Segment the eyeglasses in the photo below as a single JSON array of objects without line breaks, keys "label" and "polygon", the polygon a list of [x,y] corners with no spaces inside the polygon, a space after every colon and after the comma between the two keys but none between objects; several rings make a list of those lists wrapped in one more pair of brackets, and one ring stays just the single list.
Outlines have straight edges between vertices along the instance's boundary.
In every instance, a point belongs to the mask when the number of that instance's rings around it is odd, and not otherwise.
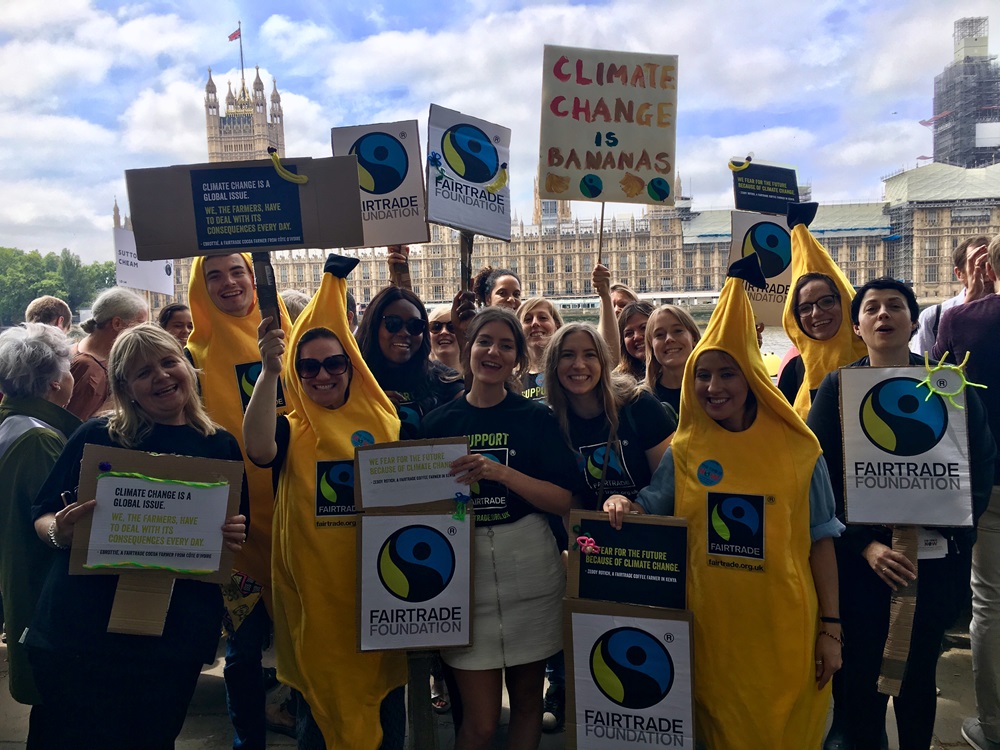
[{"label": "eyeglasses", "polygon": [[450,322],[436,321],[432,321],[429,325],[431,333],[439,333],[445,328],[450,333],[454,333],[454,325]]},{"label": "eyeglasses", "polygon": [[805,317],[811,315],[816,307],[823,311],[827,311],[833,308],[838,301],[838,297],[832,294],[820,297],[815,303],[803,303],[797,306],[795,310],[799,317]]},{"label": "eyeglasses", "polygon": [[296,360],[295,367],[296,371],[300,378],[305,379],[315,378],[319,373],[321,368],[326,370],[329,375],[334,376],[345,373],[349,369],[351,362],[348,356],[344,354],[330,356],[321,361],[313,358],[307,358]]},{"label": "eyeglasses", "polygon": [[427,322],[420,318],[412,318],[405,320],[401,317],[397,315],[387,315],[382,318],[382,323],[387,332],[391,334],[397,333],[405,327],[407,333],[412,336],[416,336],[424,333],[427,328]]}]

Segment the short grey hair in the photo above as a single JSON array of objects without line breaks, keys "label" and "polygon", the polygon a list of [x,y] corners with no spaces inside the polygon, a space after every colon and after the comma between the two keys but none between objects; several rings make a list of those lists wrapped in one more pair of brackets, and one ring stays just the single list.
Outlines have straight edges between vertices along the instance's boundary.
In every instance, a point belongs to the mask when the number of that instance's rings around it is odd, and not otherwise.
[{"label": "short grey hair", "polygon": [[63,330],[50,325],[39,323],[25,323],[18,327],[9,329],[0,334],[0,385],[5,395],[21,398],[30,397],[44,398],[48,392],[50,384],[61,379],[70,368],[70,343]]},{"label": "short grey hair", "polygon": [[117,316],[126,322],[134,321],[144,309],[148,314],[148,305],[142,297],[126,288],[120,287],[114,287],[103,292],[98,296],[93,305],[90,319],[82,323],[83,330],[89,334],[103,326]]}]

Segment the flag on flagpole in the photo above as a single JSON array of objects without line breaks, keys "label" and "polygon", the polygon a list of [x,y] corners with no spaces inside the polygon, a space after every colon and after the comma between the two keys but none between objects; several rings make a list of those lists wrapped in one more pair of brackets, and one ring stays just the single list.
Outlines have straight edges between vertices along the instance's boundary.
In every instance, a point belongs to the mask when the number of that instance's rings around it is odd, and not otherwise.
[{"label": "flag on flagpole", "polygon": [[238,27],[238,29],[229,35],[228,40],[233,41],[241,38],[241,31]]}]

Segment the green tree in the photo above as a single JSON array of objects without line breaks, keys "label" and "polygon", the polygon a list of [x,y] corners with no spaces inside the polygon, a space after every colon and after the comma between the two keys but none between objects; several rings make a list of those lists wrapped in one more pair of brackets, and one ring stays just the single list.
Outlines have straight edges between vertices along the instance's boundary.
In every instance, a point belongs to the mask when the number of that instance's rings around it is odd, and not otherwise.
[{"label": "green tree", "polygon": [[65,247],[61,252],[58,262],[58,270],[66,295],[64,299],[72,310],[76,311],[81,305],[91,300],[94,292],[93,280],[83,265],[79,257]]},{"label": "green tree", "polygon": [[91,300],[98,292],[111,287],[116,286],[116,270],[114,261],[106,261],[104,262],[95,262],[84,267],[90,283],[91,293]]}]

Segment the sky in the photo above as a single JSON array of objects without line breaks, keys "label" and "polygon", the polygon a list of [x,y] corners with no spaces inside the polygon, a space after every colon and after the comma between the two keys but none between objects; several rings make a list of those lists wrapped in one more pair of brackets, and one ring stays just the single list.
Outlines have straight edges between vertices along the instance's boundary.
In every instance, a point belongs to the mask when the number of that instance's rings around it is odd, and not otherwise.
[{"label": "sky", "polygon": [[[123,214],[129,214],[124,170],[207,162],[204,98],[209,66],[223,100],[227,82],[239,83],[239,45],[227,39],[241,21],[248,87],[258,65],[268,93],[275,78],[283,103],[287,157],[330,157],[330,127],[417,119],[424,139],[429,105],[434,103],[512,128],[510,184],[513,210],[528,224],[539,148],[542,55],[544,44],[679,55],[676,167],[695,209],[732,207],[732,178],[725,162],[752,152],[757,160],[794,166],[819,202],[880,201],[883,175],[919,165],[918,156],[932,155],[932,132],[917,121],[932,116],[933,80],[953,58],[953,23],[962,16],[988,16],[993,0],[697,0],[629,0],[534,2],[527,0],[285,0],[281,3],[188,0],[126,4],[89,0],[0,0],[0,150],[11,170],[0,183],[0,246],[57,253],[65,246],[89,262],[113,259],[112,210],[116,197]],[[595,217],[600,204],[575,201],[572,212],[579,217]],[[642,209],[618,204],[607,209],[616,214]]]}]

